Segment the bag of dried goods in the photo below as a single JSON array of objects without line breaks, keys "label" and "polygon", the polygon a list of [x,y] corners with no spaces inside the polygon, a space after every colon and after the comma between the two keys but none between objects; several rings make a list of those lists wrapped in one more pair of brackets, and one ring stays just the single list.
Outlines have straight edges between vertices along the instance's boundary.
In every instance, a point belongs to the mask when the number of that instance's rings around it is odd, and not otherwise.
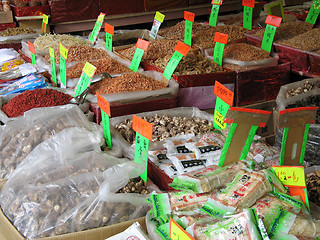
[{"label": "bag of dried goods", "polygon": [[262,239],[256,223],[255,217],[252,209],[244,209],[241,213],[234,215],[220,221],[211,223],[204,224],[200,223],[200,224],[195,223],[195,224],[187,228],[187,230],[195,239],[200,240],[226,240],[233,239],[242,240],[253,239],[258,240]]},{"label": "bag of dried goods", "polygon": [[[195,134],[193,133],[188,133],[190,134],[185,134],[176,136],[169,139],[166,139],[165,142],[164,146],[167,150],[169,155],[170,154],[179,154],[192,153],[186,146],[187,143],[196,141]],[[161,130],[159,127],[158,130],[161,133]],[[163,125],[164,130],[162,130],[163,131],[165,131],[165,125],[164,127]]]},{"label": "bag of dried goods", "polygon": [[244,162],[240,161],[221,168],[216,165],[212,165],[200,170],[195,171],[178,176],[174,178],[172,183],[170,186],[178,190],[185,190],[192,191],[196,193],[210,192],[232,180],[233,176],[241,169],[248,166]]}]

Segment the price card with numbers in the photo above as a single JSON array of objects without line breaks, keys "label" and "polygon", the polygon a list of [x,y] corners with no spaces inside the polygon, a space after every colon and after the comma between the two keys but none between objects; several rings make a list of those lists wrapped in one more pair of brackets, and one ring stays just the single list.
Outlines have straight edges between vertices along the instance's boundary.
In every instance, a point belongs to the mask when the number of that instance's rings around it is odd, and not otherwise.
[{"label": "price card with numbers", "polygon": [[79,80],[77,85],[75,89],[74,97],[76,97],[80,95],[90,86],[91,82],[91,80],[97,68],[88,62],[87,61],[82,71],[82,73]]},{"label": "price card with numbers", "polygon": [[93,45],[96,40],[100,31],[104,20],[105,14],[106,13],[100,13],[100,15],[99,15],[92,31],[89,37],[89,40]]},{"label": "price card with numbers", "polygon": [[158,31],[165,17],[165,15],[161,13],[158,10],[155,15],[155,16],[152,28],[149,35],[154,39],[156,39]]},{"label": "price card with numbers", "polygon": [[109,148],[112,149],[112,143],[110,127],[110,122],[109,117],[111,117],[110,105],[108,101],[104,98],[97,92],[97,98],[98,106],[99,106],[101,110],[102,122],[104,137]]},{"label": "price card with numbers", "polygon": [[106,40],[106,48],[110,50],[111,51],[113,51],[112,44],[114,32],[114,26],[111,25],[107,23],[105,23]]},{"label": "price card with numbers", "polygon": [[35,51],[34,44],[28,41],[28,46],[31,56],[32,64],[35,65],[36,65]]},{"label": "price card with numbers", "polygon": [[192,38],[192,28],[195,16],[195,14],[187,11],[184,11],[185,27],[184,43],[190,46],[191,46]]},{"label": "price card with numbers", "polygon": [[55,60],[55,52],[53,48],[49,47],[50,62],[51,68],[51,72],[52,80],[56,85],[57,83],[56,69]]},{"label": "price card with numbers", "polygon": [[135,72],[138,70],[139,66],[143,56],[144,52],[145,51],[147,50],[150,43],[150,42],[147,41],[139,38],[136,45],[136,50],[133,57],[130,67],[131,70]]},{"label": "price card with numbers", "polygon": [[306,185],[305,178],[304,167],[302,166],[273,166],[274,171],[275,171],[277,176],[284,185],[288,186],[292,186],[305,187]]}]

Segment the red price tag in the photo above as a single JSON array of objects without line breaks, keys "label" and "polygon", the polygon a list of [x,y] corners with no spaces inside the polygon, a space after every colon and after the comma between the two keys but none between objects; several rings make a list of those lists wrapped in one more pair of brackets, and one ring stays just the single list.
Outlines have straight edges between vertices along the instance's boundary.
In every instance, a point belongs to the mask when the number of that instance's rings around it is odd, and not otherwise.
[{"label": "red price tag", "polygon": [[136,44],[136,47],[141,49],[145,51],[147,50],[150,43],[150,42],[147,41],[139,38]]},{"label": "red price tag", "polygon": [[104,98],[97,92],[96,95],[97,95],[97,99],[98,105],[102,111],[104,111],[110,118],[111,116],[110,105],[108,101]]},{"label": "red price tag", "polygon": [[35,54],[35,51],[34,44],[32,44],[32,43],[28,41],[28,43],[27,41],[29,50],[30,51]]},{"label": "red price tag", "polygon": [[218,5],[222,5],[223,1],[224,0],[212,0],[211,4],[214,5],[212,4]]},{"label": "red price tag", "polygon": [[133,120],[132,129],[137,132],[151,141],[152,141],[153,125],[150,123],[142,119],[135,115],[133,115]]},{"label": "red price tag", "polygon": [[194,22],[195,14],[191,12],[185,11],[184,12],[184,19],[189,21]]},{"label": "red price tag", "polygon": [[105,23],[105,32],[110,33],[108,34],[114,35],[114,26],[111,25],[107,23]]},{"label": "red price tag", "polygon": [[242,5],[245,6],[249,7],[254,8],[255,4],[255,0],[242,0]]},{"label": "red price tag", "polygon": [[224,44],[227,44],[228,38],[228,34],[224,34],[222,33],[216,32],[214,37],[214,41],[217,42]]},{"label": "red price tag", "polygon": [[187,45],[180,41],[179,41],[175,47],[174,50],[178,52],[184,56],[186,56],[189,51],[191,47]]},{"label": "red price tag", "polygon": [[282,19],[283,18],[271,15],[268,15],[266,19],[265,23],[276,27],[279,27],[281,23]]},{"label": "red price tag", "polygon": [[232,106],[233,103],[234,93],[219,82],[217,81],[215,81],[214,92],[214,94],[224,101],[226,103],[231,106]]}]

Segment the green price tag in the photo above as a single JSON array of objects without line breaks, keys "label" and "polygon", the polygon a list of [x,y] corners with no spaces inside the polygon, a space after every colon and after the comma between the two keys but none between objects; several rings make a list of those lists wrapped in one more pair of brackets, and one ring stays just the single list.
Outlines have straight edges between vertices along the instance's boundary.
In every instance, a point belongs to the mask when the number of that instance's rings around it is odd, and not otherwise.
[{"label": "green price tag", "polygon": [[214,50],[214,54],[213,59],[218,65],[222,66],[223,55],[225,44],[218,42],[216,42],[215,45]]},{"label": "green price tag", "polygon": [[272,46],[273,41],[277,27],[267,24],[266,27],[264,34],[262,43],[261,48],[266,51],[271,52]]},{"label": "green price tag", "polygon": [[131,63],[130,68],[132,71],[136,72],[138,69],[144,53],[144,50],[140,48],[137,47],[135,52]]},{"label": "green price tag", "polygon": [[90,35],[89,40],[93,45],[96,40],[101,29],[102,25],[105,15],[106,14],[100,13],[100,15],[99,15],[94,27]]},{"label": "green price tag", "polygon": [[218,15],[220,7],[220,5],[217,5],[213,4],[212,7],[210,16],[209,21],[209,25],[212,26],[216,26],[217,22]]},{"label": "green price tag", "polygon": [[48,23],[48,16],[44,14],[43,15],[42,30],[42,31],[43,36],[46,32],[46,28]]},{"label": "green price tag", "polygon": [[306,19],[305,21],[312,24],[315,24],[320,12],[320,0],[315,0],[312,5],[310,9]]},{"label": "green price tag", "polygon": [[189,21],[190,20],[185,20],[185,28],[184,43],[190,46],[191,46],[192,38],[192,30],[193,22]]},{"label": "green price tag", "polygon": [[243,27],[247,29],[252,30],[252,20],[253,12],[253,8],[246,6],[244,6],[243,19]]},{"label": "green price tag", "polygon": [[62,87],[65,88],[66,88],[66,59],[62,57],[64,56],[60,55],[60,80],[62,84]]},{"label": "green price tag", "polygon": [[176,51],[175,51],[173,55],[167,65],[163,73],[163,75],[166,79],[170,80],[176,68],[183,57],[184,56],[180,53]]},{"label": "green price tag", "polygon": [[109,148],[112,149],[112,142],[111,137],[110,126],[109,115],[102,110],[101,109],[101,113],[102,121],[103,131],[104,137]]},{"label": "green price tag", "polygon": [[113,51],[112,44],[113,38],[112,34],[111,34],[107,32],[106,33],[106,48],[110,50],[111,51]]},{"label": "green price tag", "polygon": [[75,90],[74,97],[76,97],[80,95],[90,86],[91,80],[97,68],[88,62],[87,61],[82,71],[82,73],[79,80]]},{"label": "green price tag", "polygon": [[216,102],[214,114],[214,128],[219,129],[225,129],[227,125],[228,124],[224,123],[224,120],[229,108],[230,108],[230,105],[229,105],[222,100],[221,98],[217,97]]},{"label": "green price tag", "polygon": [[52,79],[55,84],[57,84],[56,68],[55,61],[55,52],[53,48],[49,47],[50,61],[51,67],[51,71]]},{"label": "green price tag", "polygon": [[36,61],[35,54],[31,52],[31,56],[32,64],[35,65],[36,65]]},{"label": "green price tag", "polygon": [[143,150],[144,151],[148,152],[149,144],[149,139],[146,138],[137,132],[136,131],[135,146],[135,151],[134,158],[134,162],[140,163],[144,163],[145,161],[146,166],[146,170],[145,172],[141,174],[141,177],[146,183],[147,179],[147,168],[148,158],[147,154],[143,154]]}]

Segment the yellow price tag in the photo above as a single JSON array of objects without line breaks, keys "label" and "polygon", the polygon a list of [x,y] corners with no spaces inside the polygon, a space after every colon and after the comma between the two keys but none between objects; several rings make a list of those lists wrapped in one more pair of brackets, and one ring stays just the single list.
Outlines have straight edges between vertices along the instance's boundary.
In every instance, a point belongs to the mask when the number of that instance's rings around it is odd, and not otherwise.
[{"label": "yellow price tag", "polygon": [[211,4],[216,4],[221,5],[221,0],[212,0]]},{"label": "yellow price tag", "polygon": [[68,50],[61,42],[60,45],[60,53],[64,59],[67,59],[68,51]]},{"label": "yellow price tag", "polygon": [[87,74],[90,78],[93,77],[94,74],[96,70],[96,67],[91,64],[88,62],[87,61],[83,69],[83,72]]},{"label": "yellow price tag", "polygon": [[174,240],[195,240],[192,236],[187,233],[184,229],[171,218],[170,217],[170,221],[169,234],[171,239]]},{"label": "yellow price tag", "polygon": [[162,23],[165,17],[165,15],[161,13],[158,11],[157,11],[155,15],[155,18],[154,19],[160,22],[161,23]]},{"label": "yellow price tag", "polygon": [[97,21],[99,22],[103,22],[104,20],[105,14],[104,13],[100,13],[100,15],[98,17]]},{"label": "yellow price tag", "polygon": [[46,24],[48,24],[48,16],[45,14],[43,14],[43,22]]},{"label": "yellow price tag", "polygon": [[277,176],[282,183],[287,186],[295,186],[304,187],[306,186],[305,179],[304,167],[302,166],[273,166],[274,171],[275,171]]},{"label": "yellow price tag", "polygon": [[216,110],[215,109],[214,116],[214,121],[219,127],[223,129],[226,128],[226,123],[224,123],[225,117],[222,115]]},{"label": "yellow price tag", "polygon": [[53,48],[51,47],[49,47],[49,53],[51,57],[55,57],[55,52]]}]

